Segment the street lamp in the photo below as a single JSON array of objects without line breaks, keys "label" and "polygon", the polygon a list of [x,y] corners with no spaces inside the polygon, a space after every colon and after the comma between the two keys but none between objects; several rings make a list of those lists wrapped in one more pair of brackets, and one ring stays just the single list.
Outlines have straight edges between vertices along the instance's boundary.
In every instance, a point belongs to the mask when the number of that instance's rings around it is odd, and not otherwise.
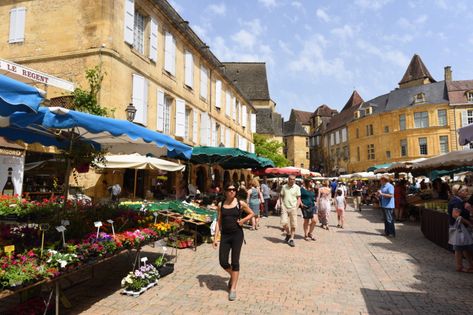
[{"label": "street lamp", "polygon": [[126,108],[127,120],[131,122],[135,119],[135,115],[137,110],[136,109],[131,102]]}]

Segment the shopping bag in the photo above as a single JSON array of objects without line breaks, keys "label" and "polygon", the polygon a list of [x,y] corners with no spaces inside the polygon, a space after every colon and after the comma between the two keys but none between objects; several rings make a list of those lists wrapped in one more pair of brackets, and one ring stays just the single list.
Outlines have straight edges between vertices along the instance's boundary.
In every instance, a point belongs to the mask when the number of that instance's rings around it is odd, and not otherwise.
[{"label": "shopping bag", "polygon": [[449,227],[449,241],[448,243],[454,246],[461,246],[472,245],[473,243],[473,237],[471,231],[465,226],[461,223],[461,217],[458,217],[455,222],[454,225]]}]

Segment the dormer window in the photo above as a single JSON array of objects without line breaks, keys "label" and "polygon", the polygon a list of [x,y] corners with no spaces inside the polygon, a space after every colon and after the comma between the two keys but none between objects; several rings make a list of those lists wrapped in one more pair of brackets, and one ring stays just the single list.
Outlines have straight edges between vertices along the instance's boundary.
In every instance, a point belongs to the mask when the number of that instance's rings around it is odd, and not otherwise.
[{"label": "dormer window", "polygon": [[423,93],[418,93],[414,98],[414,103],[421,103],[425,102],[425,94]]},{"label": "dormer window", "polygon": [[473,91],[470,91],[466,92],[467,101],[470,103],[473,103]]},{"label": "dormer window", "polygon": [[367,107],[365,110],[365,115],[371,115],[372,113],[372,107]]},{"label": "dormer window", "polygon": [[354,118],[356,119],[360,118],[360,111],[358,110],[354,112]]}]

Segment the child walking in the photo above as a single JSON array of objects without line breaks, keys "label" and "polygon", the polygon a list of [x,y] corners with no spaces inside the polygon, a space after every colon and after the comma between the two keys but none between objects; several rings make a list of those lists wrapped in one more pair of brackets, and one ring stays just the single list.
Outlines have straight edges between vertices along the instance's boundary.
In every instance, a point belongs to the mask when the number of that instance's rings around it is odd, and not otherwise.
[{"label": "child walking", "polygon": [[335,203],[338,221],[338,223],[337,227],[343,229],[344,223],[344,216],[346,208],[346,201],[342,191],[341,189],[337,190],[337,195],[335,199]]}]

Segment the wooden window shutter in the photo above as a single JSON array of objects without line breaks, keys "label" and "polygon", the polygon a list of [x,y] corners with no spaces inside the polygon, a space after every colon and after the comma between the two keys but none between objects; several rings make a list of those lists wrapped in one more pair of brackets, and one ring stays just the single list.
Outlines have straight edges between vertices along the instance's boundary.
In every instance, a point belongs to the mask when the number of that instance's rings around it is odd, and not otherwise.
[{"label": "wooden window shutter", "polygon": [[134,12],[135,14],[134,0],[125,0],[125,8],[124,29],[124,40],[127,44],[132,45],[133,45],[134,39]]},{"label": "wooden window shutter", "polygon": [[222,88],[222,82],[219,80],[217,80],[215,86],[216,90],[215,95],[215,107],[220,109],[221,107]]},{"label": "wooden window shutter", "polygon": [[24,41],[25,33],[26,8],[21,7],[19,8],[13,8],[10,12],[10,24],[9,43],[16,43]]},{"label": "wooden window shutter", "polygon": [[199,129],[198,122],[198,116],[200,115],[198,111],[197,110],[193,110],[193,141],[196,145],[198,141],[198,127]]},{"label": "wooden window shutter", "polygon": [[185,101],[181,99],[176,99],[176,106],[175,127],[175,136],[182,137],[184,137],[185,133]]},{"label": "wooden window shutter", "polygon": [[150,46],[149,57],[152,61],[157,62],[158,50],[158,24],[156,20],[155,19],[151,19],[150,24]]},{"label": "wooden window shutter", "polygon": [[137,110],[135,116],[134,122],[140,123],[146,126],[147,122],[147,82],[145,78],[137,74],[133,74],[133,89],[132,102],[136,109]]},{"label": "wooden window shutter", "polygon": [[189,51],[185,51],[185,85],[187,85],[189,87],[193,88],[193,69],[194,67],[193,56]]},{"label": "wooden window shutter", "polygon": [[163,130],[164,132],[164,115],[165,97],[164,92],[158,90],[157,93],[157,130],[162,132]]}]

